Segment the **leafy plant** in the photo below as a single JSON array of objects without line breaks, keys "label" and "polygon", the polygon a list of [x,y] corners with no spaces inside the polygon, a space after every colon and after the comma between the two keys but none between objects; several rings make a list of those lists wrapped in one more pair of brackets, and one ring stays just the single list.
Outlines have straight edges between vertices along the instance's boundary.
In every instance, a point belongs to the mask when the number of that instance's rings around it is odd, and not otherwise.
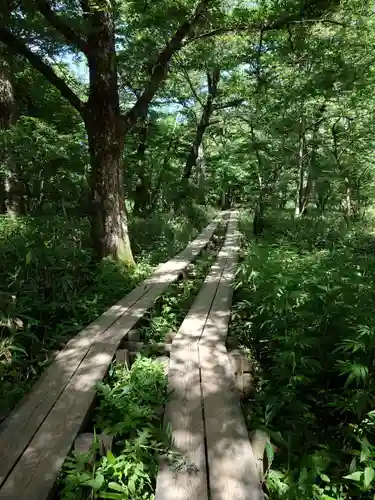
[{"label": "leafy plant", "polygon": [[[158,466],[158,456],[169,452],[170,439],[161,428],[160,409],[166,402],[167,379],[160,364],[146,358],[138,357],[130,369],[113,366],[106,381],[98,385],[98,403],[94,413],[94,424],[96,429],[107,432],[114,437],[112,451],[108,450],[103,457],[98,456],[98,443],[94,442],[90,453],[82,454],[73,453],[65,462],[60,480],[61,488],[60,498],[63,500],[84,499],[126,499],[139,500],[152,498]],[[96,459],[92,462],[92,450]]]},{"label": "leafy plant", "polygon": [[[370,498],[373,491],[374,449],[372,445],[375,435],[373,408],[375,397],[374,304],[373,281],[375,277],[374,261],[358,251],[367,235],[357,225],[355,240],[351,231],[343,235],[335,234],[335,219],[316,225],[312,217],[301,221],[290,221],[279,213],[277,217],[273,214],[263,238],[257,242],[244,240],[244,255],[237,274],[234,310],[231,327],[245,346],[250,348],[260,367],[258,389],[254,401],[249,404],[247,420],[251,428],[261,426],[271,431],[281,433],[283,439],[274,458],[267,480],[271,500]],[[242,227],[245,233],[249,223],[244,217]],[[322,247],[322,234],[326,234],[325,247]]]}]

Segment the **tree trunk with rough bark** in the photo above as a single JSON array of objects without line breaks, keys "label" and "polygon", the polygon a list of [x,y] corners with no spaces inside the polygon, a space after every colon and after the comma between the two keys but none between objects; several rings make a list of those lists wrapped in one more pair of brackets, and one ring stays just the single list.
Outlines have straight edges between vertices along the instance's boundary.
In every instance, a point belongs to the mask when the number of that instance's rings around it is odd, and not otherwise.
[{"label": "tree trunk with rough bark", "polygon": [[[129,238],[126,214],[122,176],[122,160],[125,136],[134,126],[140,117],[146,116],[149,104],[167,75],[170,62],[175,53],[181,49],[186,38],[200,21],[210,5],[210,0],[201,0],[188,18],[184,19],[156,58],[151,55],[152,71],[148,81],[134,106],[124,116],[120,115],[116,57],[114,13],[110,2],[105,4],[96,0],[80,0],[79,4],[86,29],[82,32],[77,22],[74,27],[61,16],[48,0],[35,0],[34,5],[47,27],[57,31],[66,41],[69,46],[83,53],[87,57],[89,68],[89,100],[85,104],[66,82],[56,74],[52,66],[36,51],[30,50],[27,41],[9,27],[4,13],[5,9],[0,9],[0,41],[16,53],[26,58],[33,67],[47,78],[82,116],[87,131],[91,164],[90,182],[92,207],[91,214],[93,247],[99,258],[111,256],[132,265],[134,264]],[[28,9],[19,3],[20,13],[27,15]],[[0,8],[3,3],[11,0],[0,0]]]},{"label": "tree trunk with rough bark", "polygon": [[91,227],[92,239],[97,257],[102,258],[110,256],[132,266],[134,262],[130,242],[125,208],[124,189],[122,178],[122,161],[124,145],[124,134],[123,121],[120,111],[117,75],[117,65],[115,47],[115,29],[113,15],[110,9],[92,10],[89,16],[92,28],[88,41],[89,87],[89,96],[84,113],[84,117],[88,138],[91,163],[91,177],[90,182],[92,202]]}]

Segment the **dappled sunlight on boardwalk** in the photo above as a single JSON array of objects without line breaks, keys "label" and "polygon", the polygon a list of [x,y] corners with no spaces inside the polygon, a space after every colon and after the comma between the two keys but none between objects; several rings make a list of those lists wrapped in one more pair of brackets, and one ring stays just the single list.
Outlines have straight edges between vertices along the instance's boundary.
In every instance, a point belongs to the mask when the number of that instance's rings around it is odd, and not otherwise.
[{"label": "dappled sunlight on boardwalk", "polygon": [[172,344],[168,388],[172,395],[166,406],[165,423],[172,427],[174,451],[183,458],[178,465],[163,461],[157,480],[156,500],[262,500],[263,495],[255,461],[235,385],[233,373],[225,345],[232,298],[232,282],[234,277],[238,248],[237,215],[234,211],[231,217],[225,242],[191,309],[182,324]]},{"label": "dappled sunlight on boardwalk", "polygon": [[69,451],[91,408],[96,392],[95,384],[104,377],[120,344],[137,322],[154,303],[157,298],[175,281],[190,262],[194,260],[208,243],[223,215],[222,213],[183,251],[175,258],[158,266],[153,274],[125,297],[72,339],[67,344],[33,387],[28,395],[3,423],[0,429],[0,500],[26,499],[31,500],[42,500],[47,498],[59,471]]}]

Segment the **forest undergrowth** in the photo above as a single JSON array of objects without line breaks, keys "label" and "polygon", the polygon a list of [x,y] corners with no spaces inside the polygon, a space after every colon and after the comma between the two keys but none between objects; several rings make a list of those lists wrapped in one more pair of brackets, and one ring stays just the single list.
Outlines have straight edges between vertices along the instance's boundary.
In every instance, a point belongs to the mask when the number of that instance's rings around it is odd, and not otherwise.
[{"label": "forest undergrowth", "polygon": [[57,485],[56,498],[61,500],[128,499],[141,500],[154,498],[155,485],[160,455],[166,455],[173,459],[170,450],[170,434],[162,429],[162,415],[160,411],[167,399],[167,380],[162,364],[139,355],[130,369],[113,364],[106,379],[98,385],[98,395],[91,428],[97,436],[101,431],[113,437],[113,442],[110,448],[103,453],[98,437],[87,453],[72,452],[65,462]]},{"label": "forest undergrowth", "polygon": [[274,446],[268,457],[269,466],[266,482],[270,500],[344,500],[354,499],[369,500],[374,498],[375,454],[375,357],[375,253],[374,218],[370,217],[348,229],[344,229],[341,216],[334,213],[327,218],[308,216],[295,220],[285,211],[269,217],[263,237],[255,239],[251,236],[252,225],[249,218],[244,214],[241,221],[243,240],[242,260],[238,270],[231,328],[243,345],[251,349],[256,369],[257,389],[252,399],[244,405],[249,429],[266,429]]},{"label": "forest undergrowth", "polygon": [[134,270],[108,259],[98,263],[94,261],[89,239],[89,221],[84,218],[46,217],[0,218],[0,421],[26,392],[43,369],[48,365],[55,351],[60,349],[71,337],[120,299],[151,272],[152,267],[160,262],[167,260],[180,251],[195,237],[213,215],[213,209],[204,210],[198,206],[172,217],[167,214],[156,214],[148,219],[132,218],[130,222],[130,230],[137,266]]},{"label": "forest undergrowth", "polygon": [[208,245],[198,257],[196,261],[189,265],[187,272],[184,278],[171,285],[168,289],[155,303],[154,307],[147,312],[137,324],[142,339],[146,342],[164,342],[167,336],[175,334],[189,310],[219,252],[224,241],[227,227],[227,220],[219,224],[212,238]]}]

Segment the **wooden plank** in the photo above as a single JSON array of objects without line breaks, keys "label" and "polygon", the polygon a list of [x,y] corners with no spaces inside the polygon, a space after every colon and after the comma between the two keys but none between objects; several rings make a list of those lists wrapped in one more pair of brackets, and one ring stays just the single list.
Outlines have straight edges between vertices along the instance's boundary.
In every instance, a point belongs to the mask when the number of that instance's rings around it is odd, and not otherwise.
[{"label": "wooden plank", "polygon": [[[209,474],[210,500],[263,500],[263,493],[256,466],[256,462],[249,439],[243,414],[234,384],[234,378],[225,348],[220,344],[215,347],[201,346],[199,350],[201,367],[202,387],[204,405],[205,431],[207,446],[207,457]],[[220,315],[216,315],[215,319],[220,325]],[[216,329],[213,324],[211,329]]]},{"label": "wooden plank", "polygon": [[[15,439],[17,452],[12,452],[12,458],[2,470],[3,479],[24,450],[23,454],[0,489],[0,499],[27,498],[31,500],[41,500],[47,497],[62,464],[69,451],[95,395],[95,383],[103,378],[121,341],[136,323],[173,281],[177,279],[179,274],[202,250],[214,232],[221,217],[218,217],[183,251],[168,262],[159,266],[154,273],[131,293],[131,302],[125,297],[126,310],[106,329],[100,332],[98,327],[95,335],[78,334],[80,341],[64,355],[53,372],[49,371],[54,377],[50,382],[45,375],[38,388],[38,396],[44,391],[47,395],[43,400],[43,404],[32,405],[31,394],[28,399],[29,405],[33,408],[37,423],[33,423],[22,407],[16,419],[11,419],[5,429],[7,436],[2,435],[7,449],[11,451]],[[61,369],[65,375],[62,383],[56,382],[54,378],[61,376]],[[48,396],[50,384],[55,384],[52,397]],[[15,426],[16,421],[23,427],[22,434]],[[133,301],[141,289],[142,295]],[[68,372],[63,371],[68,364]],[[78,355],[76,350],[82,346]]]},{"label": "wooden plank", "polygon": [[130,355],[128,350],[126,349],[118,349],[116,352],[116,357],[115,355],[116,363],[116,364],[124,366],[128,369],[130,369]]},{"label": "wooden plank", "polygon": [[236,232],[236,220],[234,216],[230,222],[230,240],[228,244],[228,254],[226,263],[215,298],[198,346],[200,361],[205,433],[207,448],[207,457],[209,476],[210,500],[263,500],[263,494],[254,456],[239,399],[236,392],[234,376],[225,344],[229,321],[233,290],[232,283],[234,278],[238,248],[238,238]]},{"label": "wooden plank", "polygon": [[231,244],[230,233],[232,227],[229,222],[228,231],[228,237],[201,289],[198,294],[196,299],[180,327],[172,343],[169,367],[168,386],[168,391],[171,395],[165,409],[165,425],[169,424],[172,430],[173,444],[174,451],[183,458],[184,462],[176,471],[175,465],[162,462],[157,479],[155,500],[208,500],[206,462],[204,440],[204,425],[203,421],[200,379],[200,365],[198,344],[217,290]]},{"label": "wooden plank", "polygon": [[105,312],[99,319],[92,323],[70,340],[48,368],[44,372],[26,396],[3,423],[0,427],[0,484],[2,484],[10,471],[43,421],[55,402],[62,392],[96,338],[108,328],[145,294],[150,289],[152,285],[142,286],[133,290],[128,296]]}]

